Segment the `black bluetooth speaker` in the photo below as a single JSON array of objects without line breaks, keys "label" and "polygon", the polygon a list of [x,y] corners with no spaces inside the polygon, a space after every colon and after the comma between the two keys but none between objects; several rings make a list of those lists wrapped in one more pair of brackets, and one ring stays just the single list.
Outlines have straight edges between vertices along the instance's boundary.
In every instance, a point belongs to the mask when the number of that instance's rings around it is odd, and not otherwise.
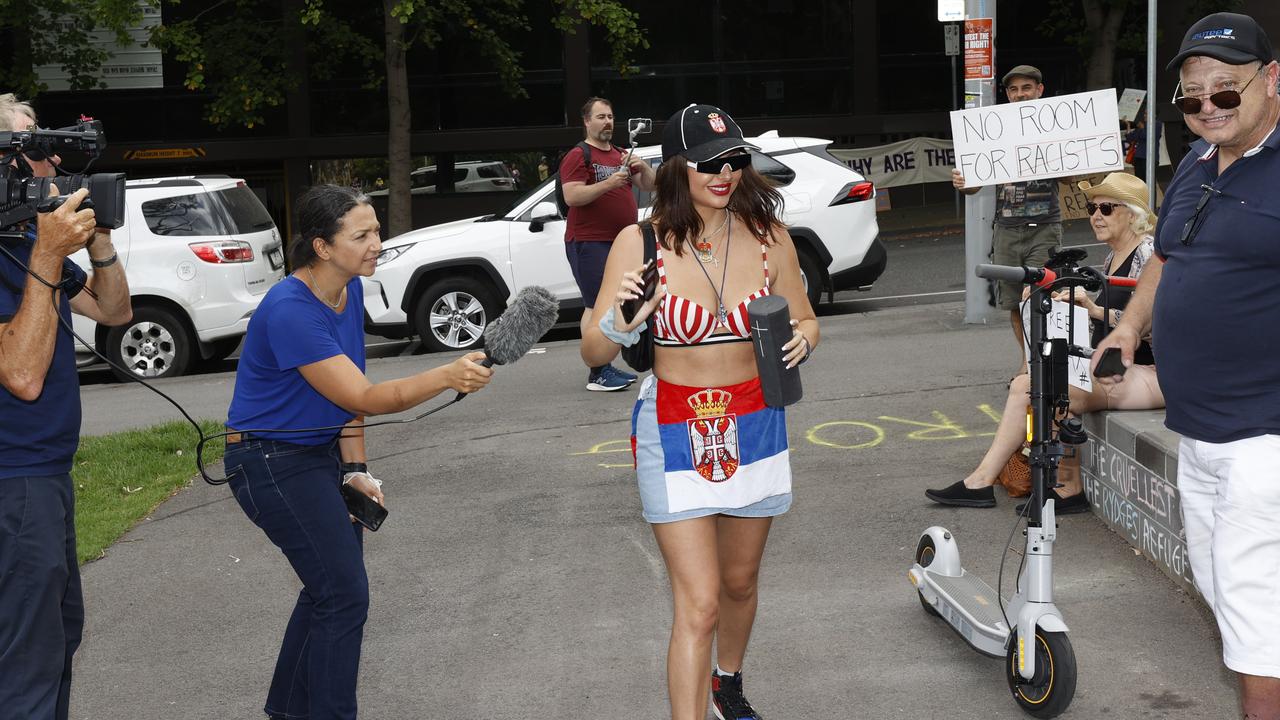
[{"label": "black bluetooth speaker", "polygon": [[750,302],[748,312],[756,361],[765,403],[771,407],[783,407],[799,401],[803,395],[799,367],[786,369],[782,347],[793,337],[788,304],[784,297],[769,295]]}]

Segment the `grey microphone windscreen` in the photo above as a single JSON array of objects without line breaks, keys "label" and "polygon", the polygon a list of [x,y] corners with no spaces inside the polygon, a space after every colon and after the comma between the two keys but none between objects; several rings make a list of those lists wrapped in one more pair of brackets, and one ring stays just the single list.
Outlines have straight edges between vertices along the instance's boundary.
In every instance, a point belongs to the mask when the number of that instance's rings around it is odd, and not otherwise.
[{"label": "grey microphone windscreen", "polygon": [[483,333],[488,364],[503,365],[513,363],[527,353],[533,346],[555,323],[558,316],[559,304],[554,295],[544,287],[530,286],[521,290],[506,311],[485,329]]}]

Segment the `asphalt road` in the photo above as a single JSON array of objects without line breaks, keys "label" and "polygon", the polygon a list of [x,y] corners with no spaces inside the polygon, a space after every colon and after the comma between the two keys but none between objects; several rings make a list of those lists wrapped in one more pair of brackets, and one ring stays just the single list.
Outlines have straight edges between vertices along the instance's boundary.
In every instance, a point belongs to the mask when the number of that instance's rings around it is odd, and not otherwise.
[{"label": "asphalt road", "polygon": [[[663,567],[649,528],[642,520],[626,442],[632,393],[588,393],[573,341],[554,341],[499,372],[491,388],[421,422],[370,431],[371,465],[386,482],[390,519],[365,545],[373,595],[360,678],[362,717],[468,719],[664,717],[666,709],[663,662],[671,607]],[[749,697],[769,718],[1019,718],[997,661],[977,654],[937,619],[925,615],[905,574],[920,531],[937,523],[954,531],[966,566],[994,584],[1004,543],[1014,525],[1013,504],[1003,497],[995,510],[946,509],[927,502],[922,490],[947,485],[970,470],[985,450],[1016,354],[1007,326],[964,326],[959,301],[918,306],[873,308],[822,317],[823,343],[804,371],[805,399],[788,411],[796,496],[794,508],[776,522],[762,571],[760,612],[746,666]],[[150,720],[258,718],[278,643],[299,585],[281,555],[246,519],[225,489],[200,483],[184,489],[83,571],[89,624],[76,663],[71,717]],[[1183,593],[1091,514],[1062,517],[1055,564],[1057,601],[1069,626],[1081,677],[1068,718],[1200,718],[1238,716],[1233,681],[1222,669],[1215,626],[1200,602]],[[83,388],[86,430],[95,432],[140,426],[174,414],[137,386],[93,385]],[[161,383],[199,417],[224,417],[233,375],[214,373]],[[369,372],[376,381],[400,376],[449,360],[441,355],[374,359]],[[1019,557],[1009,553],[1005,593]]]}]

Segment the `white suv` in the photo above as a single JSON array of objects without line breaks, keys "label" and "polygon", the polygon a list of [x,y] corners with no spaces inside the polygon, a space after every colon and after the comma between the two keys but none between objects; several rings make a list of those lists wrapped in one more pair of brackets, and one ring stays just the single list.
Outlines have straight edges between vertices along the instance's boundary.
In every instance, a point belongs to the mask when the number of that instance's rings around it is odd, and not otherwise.
[{"label": "white suv", "polygon": [[[284,259],[280,234],[258,197],[241,180],[220,176],[192,176],[127,181],[125,224],[111,235],[130,285],[133,319],[121,327],[97,326],[92,320],[75,314],[73,327],[80,336],[94,342],[97,350],[135,375],[149,379],[182,375],[198,360],[221,360],[235,351],[247,329],[249,318],[268,289],[284,277]],[[77,357],[82,366],[93,363],[97,358],[77,342]],[[87,250],[70,256],[82,267],[91,271]]]},{"label": "white suv", "polygon": [[[507,212],[414,230],[386,241],[373,278],[364,278],[367,333],[394,338],[420,334],[424,347],[432,351],[470,349],[480,344],[482,332],[521,288],[532,285],[546,286],[560,301],[562,311],[584,306],[565,257],[563,242],[565,223],[555,204],[553,176],[517,201]],[[830,140],[779,136],[774,131],[750,140],[762,149],[752,153],[753,166],[776,184],[784,199],[783,218],[796,245],[809,297],[816,307],[824,290],[868,289],[884,270],[887,258],[875,218],[874,185],[826,152]],[[635,154],[655,165],[660,162],[661,148],[651,146],[637,148]],[[638,193],[639,219],[648,216],[649,193]]]},{"label": "white suv", "polygon": [[[453,171],[455,192],[508,192],[517,190],[515,180],[507,166],[499,161],[465,161],[456,163]],[[435,165],[415,169],[410,176],[410,194],[415,195],[436,193],[437,177],[437,169]],[[370,197],[387,196],[389,191],[385,188],[367,193]]]}]

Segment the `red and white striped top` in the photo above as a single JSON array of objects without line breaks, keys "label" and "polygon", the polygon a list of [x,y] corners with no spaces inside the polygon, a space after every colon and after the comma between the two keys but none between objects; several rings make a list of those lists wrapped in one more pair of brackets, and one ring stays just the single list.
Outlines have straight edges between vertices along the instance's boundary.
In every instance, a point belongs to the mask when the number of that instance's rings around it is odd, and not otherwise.
[{"label": "red and white striped top", "polygon": [[[686,346],[738,341],[749,339],[751,335],[748,316],[748,304],[754,300],[769,295],[769,275],[766,244],[761,243],[764,285],[731,308],[726,308],[726,323],[722,325],[717,317],[717,313],[707,309],[693,301],[671,293],[668,288],[661,245],[656,248],[656,265],[660,281],[667,292],[655,312],[654,342],[659,345],[672,346]],[[729,332],[716,332],[721,327]]]}]

